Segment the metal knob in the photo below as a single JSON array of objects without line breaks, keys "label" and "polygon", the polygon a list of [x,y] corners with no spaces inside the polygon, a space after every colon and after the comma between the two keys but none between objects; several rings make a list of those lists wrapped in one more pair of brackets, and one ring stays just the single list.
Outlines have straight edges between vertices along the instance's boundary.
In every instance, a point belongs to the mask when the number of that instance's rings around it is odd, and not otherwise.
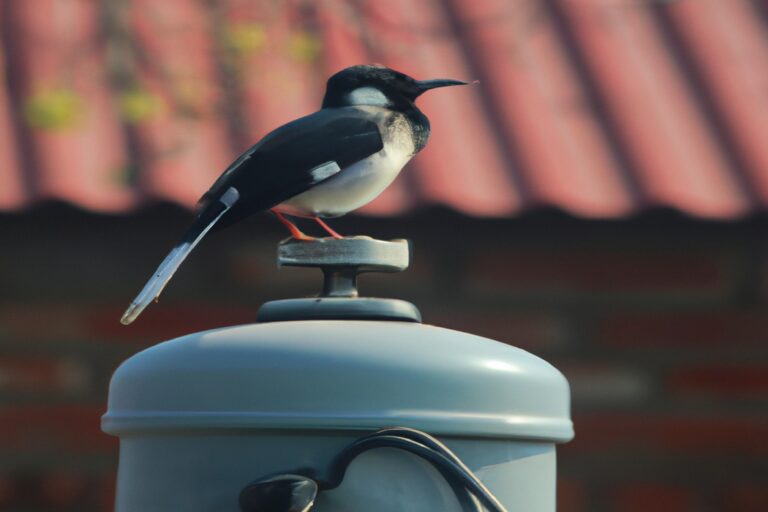
[{"label": "metal knob", "polygon": [[357,286],[357,275],[367,272],[398,272],[407,269],[410,259],[410,247],[408,241],[403,239],[388,241],[378,240],[364,236],[357,236],[340,239],[325,238],[308,241],[288,239],[278,245],[277,263],[279,267],[288,266],[320,268],[324,275],[323,287],[319,296],[311,299],[292,299],[269,302],[263,305],[258,314],[258,321],[263,322],[306,319],[373,319],[410,321],[421,322],[420,312],[412,303],[394,299],[360,298]]},{"label": "metal knob", "polygon": [[358,297],[357,276],[364,272],[399,272],[408,268],[410,252],[408,241],[403,239],[384,241],[362,236],[341,239],[325,238],[312,241],[302,241],[291,239],[281,242],[278,247],[277,266],[319,267],[323,272],[325,277],[321,297]]}]

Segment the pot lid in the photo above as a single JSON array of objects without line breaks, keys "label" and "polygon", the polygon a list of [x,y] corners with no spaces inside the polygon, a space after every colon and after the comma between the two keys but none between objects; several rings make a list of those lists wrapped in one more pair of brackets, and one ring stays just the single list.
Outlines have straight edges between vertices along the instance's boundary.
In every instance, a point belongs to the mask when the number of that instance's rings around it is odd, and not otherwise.
[{"label": "pot lid", "polygon": [[109,406],[102,423],[104,431],[117,435],[163,431],[255,429],[343,429],[366,430],[392,425],[404,425],[443,435],[483,436],[566,441],[573,436],[569,407],[569,386],[560,372],[543,360],[523,350],[482,337],[413,322],[397,321],[328,320],[302,320],[244,325],[193,334],[156,345],[128,359],[116,370],[110,385]]}]

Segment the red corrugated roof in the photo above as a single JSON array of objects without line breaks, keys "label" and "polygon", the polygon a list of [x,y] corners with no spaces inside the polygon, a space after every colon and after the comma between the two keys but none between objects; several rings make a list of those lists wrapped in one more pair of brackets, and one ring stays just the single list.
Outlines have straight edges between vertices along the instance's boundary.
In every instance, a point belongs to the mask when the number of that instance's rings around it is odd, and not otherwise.
[{"label": "red corrugated roof", "polygon": [[768,115],[768,33],[765,4],[748,0],[440,0],[369,2],[346,0],[300,1],[231,0],[215,2],[192,0],[94,2],[90,0],[7,0],[0,4],[0,60],[5,78],[0,83],[0,210],[16,209],[46,199],[60,199],[97,211],[124,211],[154,200],[170,200],[190,207],[233,158],[270,129],[317,108],[327,75],[351,64],[379,62],[421,78],[444,77],[481,80],[478,86],[428,94],[419,102],[432,121],[434,138],[388,191],[362,211],[391,216],[425,204],[444,204],[473,215],[506,216],[540,206],[554,206],[584,217],[618,217],[656,207],[671,207],[701,217],[731,218],[762,210],[768,205]]}]

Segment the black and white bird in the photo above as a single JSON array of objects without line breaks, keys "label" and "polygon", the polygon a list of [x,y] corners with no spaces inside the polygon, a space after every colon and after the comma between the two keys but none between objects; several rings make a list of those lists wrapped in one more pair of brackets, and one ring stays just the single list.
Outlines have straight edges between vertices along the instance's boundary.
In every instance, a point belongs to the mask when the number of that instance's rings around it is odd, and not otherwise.
[{"label": "black and white bird", "polygon": [[333,237],[340,238],[322,219],[341,216],[370,202],[389,186],[407,162],[426,145],[430,132],[429,119],[415,106],[415,100],[426,91],[441,87],[468,84],[462,81],[445,79],[417,80],[384,66],[359,65],[344,69],[329,78],[321,110],[283,125],[268,134],[234,161],[200,199],[193,222],[179,244],[175,246],[124,313],[121,322],[129,325],[158,296],[189,253],[212,228],[231,224],[260,211],[271,210],[296,239],[311,240],[283,215],[313,218]]}]

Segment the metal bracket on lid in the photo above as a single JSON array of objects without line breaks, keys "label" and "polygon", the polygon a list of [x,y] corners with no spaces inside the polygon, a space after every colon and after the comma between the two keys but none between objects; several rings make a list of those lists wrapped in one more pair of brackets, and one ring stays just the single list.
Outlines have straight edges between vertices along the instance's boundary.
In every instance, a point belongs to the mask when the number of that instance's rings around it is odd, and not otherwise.
[{"label": "metal bracket on lid", "polygon": [[408,241],[403,239],[384,241],[362,236],[337,239],[325,238],[308,241],[289,239],[282,241],[278,248],[277,263],[279,267],[292,266],[320,268],[324,275],[323,289],[319,297],[273,301],[263,305],[258,314],[258,322],[265,322],[308,319],[344,319],[393,320],[421,322],[421,315],[413,304],[395,299],[359,298],[357,286],[357,275],[366,272],[397,272],[405,270],[409,266],[410,248]]}]

